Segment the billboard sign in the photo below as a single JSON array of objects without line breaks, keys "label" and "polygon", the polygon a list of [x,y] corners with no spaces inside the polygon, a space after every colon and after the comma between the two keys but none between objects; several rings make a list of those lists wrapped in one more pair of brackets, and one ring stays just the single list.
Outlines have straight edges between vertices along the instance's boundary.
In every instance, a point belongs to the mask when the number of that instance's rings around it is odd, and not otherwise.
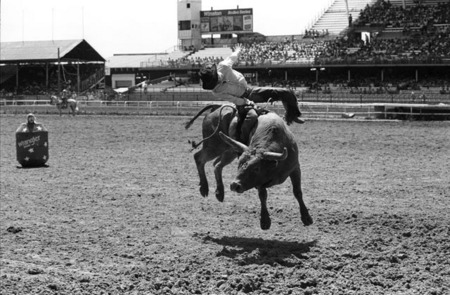
[{"label": "billboard sign", "polygon": [[247,9],[218,10],[202,11],[200,12],[201,20],[201,34],[213,33],[220,34],[246,32],[253,32],[253,8]]}]

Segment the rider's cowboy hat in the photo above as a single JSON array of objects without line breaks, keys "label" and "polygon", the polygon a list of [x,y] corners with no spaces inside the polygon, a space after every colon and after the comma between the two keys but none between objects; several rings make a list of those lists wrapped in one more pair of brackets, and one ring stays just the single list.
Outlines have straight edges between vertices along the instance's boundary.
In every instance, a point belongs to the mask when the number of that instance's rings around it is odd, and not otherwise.
[{"label": "rider's cowboy hat", "polygon": [[212,63],[205,63],[200,70],[199,74],[200,78],[202,81],[202,85],[203,89],[210,90],[214,89],[217,84],[218,80],[218,76],[217,71],[216,64]]}]

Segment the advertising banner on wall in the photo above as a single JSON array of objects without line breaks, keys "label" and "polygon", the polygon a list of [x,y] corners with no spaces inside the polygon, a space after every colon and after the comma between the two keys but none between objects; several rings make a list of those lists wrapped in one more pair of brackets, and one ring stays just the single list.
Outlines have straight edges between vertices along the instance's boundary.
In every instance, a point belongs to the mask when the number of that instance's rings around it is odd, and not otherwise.
[{"label": "advertising banner on wall", "polygon": [[253,8],[247,9],[220,10],[200,11],[201,17],[201,33],[204,34],[210,33],[221,34],[245,32],[253,32]]}]

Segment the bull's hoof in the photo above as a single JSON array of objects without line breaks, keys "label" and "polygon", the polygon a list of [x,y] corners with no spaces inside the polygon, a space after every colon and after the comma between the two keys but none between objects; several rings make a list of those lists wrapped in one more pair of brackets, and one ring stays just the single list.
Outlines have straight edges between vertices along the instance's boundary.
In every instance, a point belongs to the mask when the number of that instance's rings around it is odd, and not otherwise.
[{"label": "bull's hoof", "polygon": [[302,215],[301,218],[302,221],[305,226],[309,226],[309,225],[313,224],[313,220],[311,216],[309,214],[305,216]]},{"label": "bull's hoof", "polygon": [[209,193],[209,189],[207,185],[205,186],[200,186],[200,193],[203,197],[207,197]]},{"label": "bull's hoof", "polygon": [[217,188],[215,193],[216,197],[216,198],[219,202],[223,202],[224,200],[224,191],[223,187],[222,189]]},{"label": "bull's hoof", "polygon": [[260,226],[262,230],[269,230],[271,226],[271,222],[270,218],[268,219],[263,219],[261,218],[260,222]]}]

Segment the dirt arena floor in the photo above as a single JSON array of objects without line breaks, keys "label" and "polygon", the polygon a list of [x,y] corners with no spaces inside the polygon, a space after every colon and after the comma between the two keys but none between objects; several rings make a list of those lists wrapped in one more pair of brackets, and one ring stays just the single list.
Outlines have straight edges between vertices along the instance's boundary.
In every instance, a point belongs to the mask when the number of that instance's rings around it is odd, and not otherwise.
[{"label": "dirt arena floor", "polygon": [[240,195],[228,190],[236,169],[236,161],[224,169],[226,193],[224,204],[214,198],[215,185],[211,164],[207,169],[211,192],[208,198],[201,197],[198,190],[198,176],[188,140],[200,140],[201,119],[185,132],[186,117],[124,116],[76,116],[37,115],[37,120],[49,130],[49,168],[20,169],[16,160],[15,131],[26,115],[1,115],[0,119],[1,126],[0,267],[0,294],[334,294],[450,294],[450,122],[309,121],[305,124],[291,126],[299,144],[304,199],[314,221],[313,225],[305,228],[301,223],[298,205],[293,196],[289,182],[270,189],[268,203],[273,225],[267,232],[259,228],[260,203],[255,189]]}]

